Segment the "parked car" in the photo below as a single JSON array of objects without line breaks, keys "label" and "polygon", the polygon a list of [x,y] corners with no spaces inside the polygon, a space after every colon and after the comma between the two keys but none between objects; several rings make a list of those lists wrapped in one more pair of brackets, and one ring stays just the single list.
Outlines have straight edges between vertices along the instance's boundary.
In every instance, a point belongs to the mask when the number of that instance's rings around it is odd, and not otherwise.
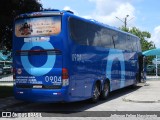
[{"label": "parked car", "polygon": [[0,77],[3,73],[3,67],[4,66],[0,65]]},{"label": "parked car", "polygon": [[[156,66],[154,65],[147,65],[147,67],[146,71],[148,75],[155,75],[156,73]],[[158,74],[159,76],[160,74],[160,65],[157,66]]]},{"label": "parked car", "polygon": [[0,61],[0,67],[1,65],[3,70],[1,71],[3,71],[2,74],[8,74],[12,72],[12,62],[10,61]]}]

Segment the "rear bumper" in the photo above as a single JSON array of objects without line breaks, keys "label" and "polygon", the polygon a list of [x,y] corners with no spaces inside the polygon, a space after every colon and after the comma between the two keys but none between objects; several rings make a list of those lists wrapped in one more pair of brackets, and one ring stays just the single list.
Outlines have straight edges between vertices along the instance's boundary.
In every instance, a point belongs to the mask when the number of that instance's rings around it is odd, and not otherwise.
[{"label": "rear bumper", "polygon": [[26,89],[14,88],[14,94],[15,98],[21,100],[31,102],[43,102],[47,103],[60,102],[67,102],[67,98],[66,89],[60,89],[56,90],[48,89],[49,90],[43,89]]}]

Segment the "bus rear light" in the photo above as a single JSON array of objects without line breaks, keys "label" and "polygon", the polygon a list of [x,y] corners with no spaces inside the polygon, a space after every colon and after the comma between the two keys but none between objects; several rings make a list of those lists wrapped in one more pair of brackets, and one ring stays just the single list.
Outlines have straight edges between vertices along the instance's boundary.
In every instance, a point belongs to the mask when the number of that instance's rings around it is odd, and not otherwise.
[{"label": "bus rear light", "polygon": [[62,68],[62,79],[68,79],[69,78],[68,71],[66,68]]},{"label": "bus rear light", "polygon": [[62,68],[62,86],[66,86],[69,85],[69,79],[68,70],[66,68]]}]

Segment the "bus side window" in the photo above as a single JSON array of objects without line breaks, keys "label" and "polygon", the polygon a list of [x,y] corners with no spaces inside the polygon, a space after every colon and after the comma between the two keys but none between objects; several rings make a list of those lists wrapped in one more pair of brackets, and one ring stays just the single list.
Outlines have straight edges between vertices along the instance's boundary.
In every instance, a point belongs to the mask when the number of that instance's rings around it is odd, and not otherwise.
[{"label": "bus side window", "polygon": [[133,53],[134,49],[134,39],[131,35],[130,37],[130,42],[131,44],[130,49]]},{"label": "bus side window", "polygon": [[138,50],[137,47],[137,43],[136,38],[133,38],[133,51],[137,51]]},{"label": "bus side window", "polygon": [[118,39],[118,35],[113,35],[112,38],[114,46],[114,49],[116,45],[115,44]]},{"label": "bus side window", "polygon": [[137,38],[136,42],[137,40],[137,51],[140,52],[141,52],[141,47],[140,40]]},{"label": "bus side window", "polygon": [[109,30],[106,29],[104,33],[103,32],[103,36],[102,39],[103,37],[105,41],[104,44],[105,42],[104,47],[107,48],[114,48],[113,36],[114,34],[117,40],[118,35],[117,37],[116,32],[114,33],[113,31]]},{"label": "bus side window", "polygon": [[95,31],[95,34],[93,42],[93,46],[102,46],[101,38],[101,34],[100,31]]},{"label": "bus side window", "polygon": [[126,50],[133,51],[133,40],[131,36],[129,35],[127,35],[126,43],[127,45],[126,46]]},{"label": "bus side window", "polygon": [[88,46],[92,46],[93,45],[94,35],[94,31],[93,30],[89,30],[87,36],[87,44]]},{"label": "bus side window", "polygon": [[114,41],[115,45],[116,50],[117,49],[120,49],[125,50],[126,48],[125,42],[126,44],[125,40],[126,42],[126,37],[123,33],[119,33],[118,35],[118,39]]},{"label": "bus side window", "polygon": [[81,45],[87,45],[87,30],[88,32],[87,28],[88,30],[87,25],[85,22],[79,20],[73,19],[75,18],[70,18],[70,24],[71,34],[71,38],[77,43]]}]

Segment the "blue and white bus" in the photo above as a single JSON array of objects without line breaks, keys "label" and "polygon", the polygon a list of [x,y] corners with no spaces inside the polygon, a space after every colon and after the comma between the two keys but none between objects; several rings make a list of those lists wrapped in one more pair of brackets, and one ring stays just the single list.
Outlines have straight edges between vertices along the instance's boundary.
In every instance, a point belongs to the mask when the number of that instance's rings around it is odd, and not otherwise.
[{"label": "blue and white bus", "polygon": [[141,73],[139,58],[141,57],[141,50],[140,39],[132,34],[121,31],[118,29],[98,22],[93,20],[89,20],[79,17],[68,11],[63,11],[53,10],[51,11],[46,11],[23,14],[19,16],[15,19],[13,41],[13,64],[14,72],[13,76],[15,81],[14,88],[14,94],[16,99],[33,102],[66,102],[79,101],[89,99],[94,102],[97,102],[99,98],[106,99],[109,93],[109,92],[135,84],[139,82]]}]

